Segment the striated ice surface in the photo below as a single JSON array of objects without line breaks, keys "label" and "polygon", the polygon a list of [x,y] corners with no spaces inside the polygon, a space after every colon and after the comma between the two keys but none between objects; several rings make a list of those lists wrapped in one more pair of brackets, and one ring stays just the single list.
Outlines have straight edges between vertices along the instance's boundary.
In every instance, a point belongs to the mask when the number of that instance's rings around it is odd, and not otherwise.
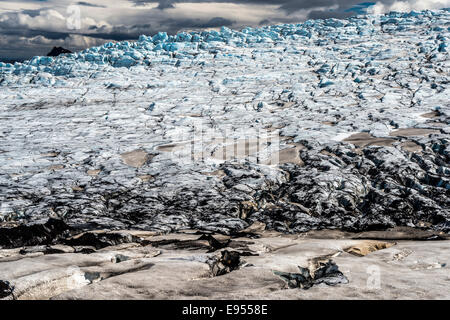
[{"label": "striated ice surface", "polygon": [[[224,27],[219,31],[187,32],[171,35],[161,32],[153,36],[141,36],[138,41],[110,43],[59,57],[35,57],[23,63],[0,64],[0,220],[37,221],[56,214],[74,224],[121,228],[127,227],[167,231],[192,227],[225,232],[245,227],[254,220],[264,221],[268,226],[288,233],[318,228],[372,229],[398,225],[429,226],[448,232],[450,228],[450,145],[450,105],[449,66],[450,10],[445,10],[358,16],[347,19],[310,20],[300,24],[286,24],[234,31]],[[280,149],[276,152],[269,151],[275,140]],[[353,138],[363,132],[367,141]]]}]

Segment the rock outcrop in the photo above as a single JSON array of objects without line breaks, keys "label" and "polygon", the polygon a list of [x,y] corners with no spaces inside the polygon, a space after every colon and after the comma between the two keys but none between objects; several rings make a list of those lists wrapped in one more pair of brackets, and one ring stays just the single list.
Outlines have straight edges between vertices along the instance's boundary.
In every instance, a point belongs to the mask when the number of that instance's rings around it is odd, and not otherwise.
[{"label": "rock outcrop", "polygon": [[62,47],[53,47],[51,51],[47,54],[47,56],[54,57],[58,56],[62,54],[69,54],[73,52],[69,50]]}]

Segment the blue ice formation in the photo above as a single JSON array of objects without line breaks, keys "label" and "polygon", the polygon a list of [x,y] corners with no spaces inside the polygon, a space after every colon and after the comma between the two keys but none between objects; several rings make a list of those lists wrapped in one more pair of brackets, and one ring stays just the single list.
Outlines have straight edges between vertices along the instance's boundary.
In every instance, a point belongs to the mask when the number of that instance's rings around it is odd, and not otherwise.
[{"label": "blue ice formation", "polygon": [[[429,41],[417,43],[418,53],[429,55],[431,59],[448,52],[449,9],[416,11],[406,13],[392,12],[382,15],[358,15],[345,20],[327,19],[310,20],[297,24],[283,24],[256,28],[248,27],[238,31],[223,27],[219,31],[213,30],[197,32],[182,32],[175,35],[169,35],[165,32],[160,32],[152,36],[141,35],[137,41],[108,42],[101,46],[89,48],[82,51],[57,57],[35,57],[22,63],[0,63],[0,86],[19,80],[5,75],[15,75],[18,79],[25,74],[33,74],[44,73],[54,76],[77,77],[106,67],[121,68],[128,68],[138,65],[150,65],[156,63],[179,65],[185,63],[205,64],[205,55],[212,54],[233,59],[244,59],[222,51],[223,46],[255,48],[255,53],[261,48],[274,48],[276,44],[283,43],[289,46],[294,42],[319,46],[330,46],[334,43],[347,41],[349,45],[355,45],[363,38],[381,32],[408,32],[412,26],[431,25],[431,28],[423,28],[423,32],[429,34]],[[394,50],[381,53],[379,58],[388,59],[396,54]],[[329,66],[324,65],[315,72],[322,74],[329,72]],[[360,5],[355,10],[363,10],[373,4],[368,2]],[[373,65],[368,73],[377,74],[377,68]],[[322,82],[320,86],[330,86],[331,82]],[[349,46],[348,51],[350,55],[353,49]]]}]

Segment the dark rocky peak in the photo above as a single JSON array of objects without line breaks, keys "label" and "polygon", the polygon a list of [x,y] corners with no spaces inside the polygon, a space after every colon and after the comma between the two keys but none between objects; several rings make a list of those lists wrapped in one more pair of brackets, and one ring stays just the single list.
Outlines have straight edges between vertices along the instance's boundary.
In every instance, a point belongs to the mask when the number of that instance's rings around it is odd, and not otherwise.
[{"label": "dark rocky peak", "polygon": [[62,54],[66,54],[71,53],[73,52],[69,50],[62,47],[53,47],[53,49],[46,55],[49,56],[58,56]]}]

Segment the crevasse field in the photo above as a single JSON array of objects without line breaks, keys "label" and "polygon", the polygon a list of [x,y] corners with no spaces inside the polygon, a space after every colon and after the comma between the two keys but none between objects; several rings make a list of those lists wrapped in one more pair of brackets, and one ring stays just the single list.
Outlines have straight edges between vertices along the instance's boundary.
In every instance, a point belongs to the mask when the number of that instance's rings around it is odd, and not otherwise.
[{"label": "crevasse field", "polygon": [[10,64],[0,63],[0,220],[4,222],[44,222],[50,217],[63,217],[70,225],[84,228],[133,229],[168,231],[191,228],[227,233],[245,228],[255,221],[264,222],[268,228],[290,233],[327,228],[337,228],[349,231],[363,231],[405,226],[450,232],[450,110],[449,61],[450,10],[442,10],[353,17],[346,20],[310,20],[303,23],[229,30],[182,33],[172,36],[163,33],[140,37],[138,41],[111,43],[56,58],[36,57],[23,63]]}]

